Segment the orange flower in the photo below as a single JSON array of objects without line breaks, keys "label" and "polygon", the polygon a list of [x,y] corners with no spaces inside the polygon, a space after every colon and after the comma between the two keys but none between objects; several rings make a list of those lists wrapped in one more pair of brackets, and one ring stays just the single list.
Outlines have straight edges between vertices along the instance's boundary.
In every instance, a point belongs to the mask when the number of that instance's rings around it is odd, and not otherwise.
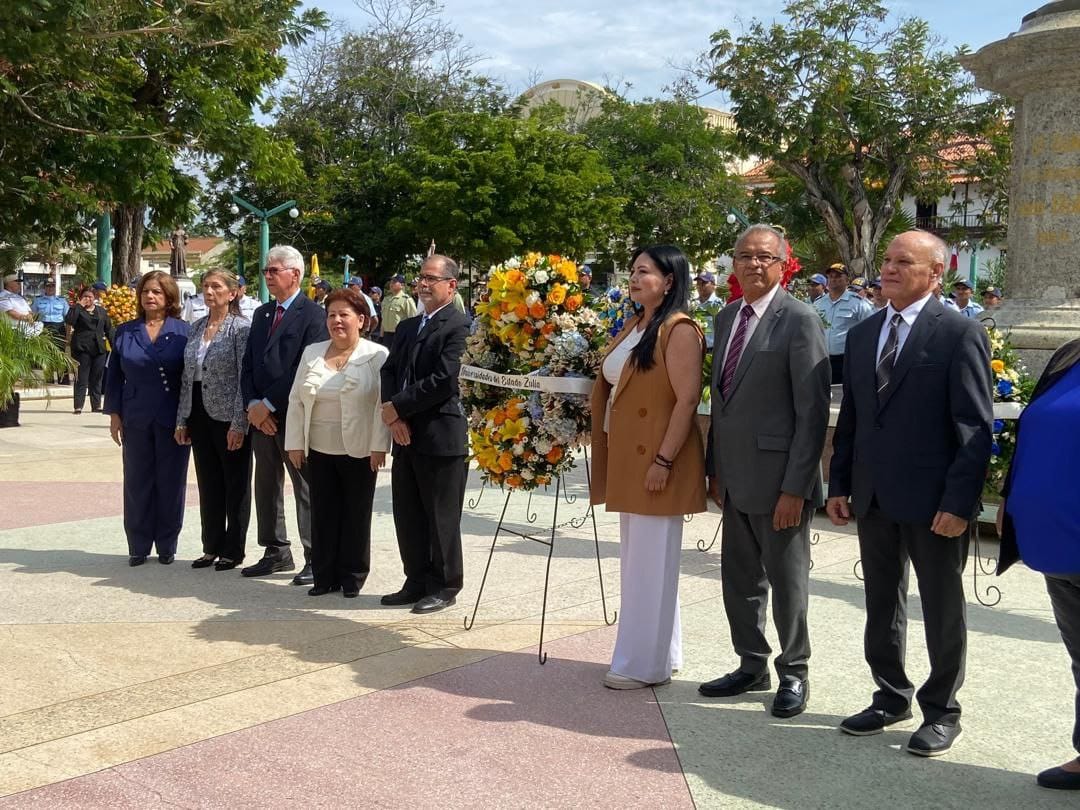
[{"label": "orange flower", "polygon": [[555,324],[550,322],[546,322],[541,329],[541,333],[544,335],[549,335],[555,331]]},{"label": "orange flower", "polygon": [[505,451],[499,456],[498,463],[500,468],[504,471],[509,471],[513,466],[513,458],[511,452]]},{"label": "orange flower", "polygon": [[506,279],[508,286],[511,285],[517,286],[524,285],[526,279],[523,273],[517,269],[511,269],[506,274]]},{"label": "orange flower", "polygon": [[547,315],[547,310],[543,303],[537,300],[529,309],[528,312],[534,319],[542,319]]},{"label": "orange flower", "polygon": [[500,426],[506,421],[507,415],[504,411],[497,411],[492,418],[495,425]]},{"label": "orange flower", "polygon": [[519,319],[523,319],[529,316],[529,309],[524,302],[516,304],[513,309],[514,313]]},{"label": "orange flower", "polygon": [[536,330],[531,323],[526,322],[522,328],[525,334],[529,335],[533,335]]},{"label": "orange flower", "polygon": [[523,458],[527,461],[531,461],[536,458],[536,453],[531,450],[526,450],[523,455]]},{"label": "orange flower", "polygon": [[560,305],[566,300],[566,287],[560,284],[554,284],[548,294],[547,299],[550,304],[555,305]]},{"label": "orange flower", "polygon": [[545,336],[542,335],[536,338],[535,345],[536,349],[542,349],[548,345],[549,341]]},{"label": "orange flower", "polygon": [[516,475],[510,475],[506,477],[506,484],[512,488],[518,488],[522,486],[524,482],[520,476]]},{"label": "orange flower", "polygon": [[582,298],[581,294],[575,294],[567,297],[565,304],[567,310],[571,312],[577,311],[581,306],[582,302]]},{"label": "orange flower", "polygon": [[548,485],[551,480],[551,476],[545,475],[538,475],[535,480],[540,485]]},{"label": "orange flower", "polygon": [[559,446],[555,446],[546,454],[545,458],[549,463],[554,464],[561,460],[563,456],[563,449]]}]

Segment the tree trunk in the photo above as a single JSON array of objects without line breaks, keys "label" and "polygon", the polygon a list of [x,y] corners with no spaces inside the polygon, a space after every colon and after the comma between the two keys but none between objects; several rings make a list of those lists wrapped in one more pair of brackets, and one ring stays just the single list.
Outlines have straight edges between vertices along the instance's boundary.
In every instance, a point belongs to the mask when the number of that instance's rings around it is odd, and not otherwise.
[{"label": "tree trunk", "polygon": [[122,204],[117,207],[113,213],[113,224],[115,231],[113,250],[113,284],[124,285],[140,277],[141,250],[147,206],[143,204],[132,205]]}]

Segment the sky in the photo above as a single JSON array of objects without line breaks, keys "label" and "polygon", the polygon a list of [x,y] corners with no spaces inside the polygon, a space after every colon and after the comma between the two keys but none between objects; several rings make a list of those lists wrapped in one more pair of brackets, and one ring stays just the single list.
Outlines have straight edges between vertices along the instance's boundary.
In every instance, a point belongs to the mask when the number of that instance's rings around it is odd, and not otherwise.
[{"label": "sky", "polygon": [[[785,3],[780,0],[534,0],[524,3],[511,0],[443,0],[443,15],[476,51],[488,57],[477,69],[502,81],[511,93],[521,93],[535,81],[574,78],[616,86],[630,84],[627,94],[634,99],[659,95],[680,73],[671,63],[686,63],[709,47],[709,34],[723,27],[738,32],[741,21],[773,19]],[[927,20],[949,49],[962,44],[977,49],[1018,29],[1022,16],[1042,5],[1046,0],[895,0],[886,3],[892,14],[918,17]],[[352,0],[305,0],[357,29],[365,27],[365,17]],[[701,99],[702,104],[724,108],[724,99],[715,94]]]}]

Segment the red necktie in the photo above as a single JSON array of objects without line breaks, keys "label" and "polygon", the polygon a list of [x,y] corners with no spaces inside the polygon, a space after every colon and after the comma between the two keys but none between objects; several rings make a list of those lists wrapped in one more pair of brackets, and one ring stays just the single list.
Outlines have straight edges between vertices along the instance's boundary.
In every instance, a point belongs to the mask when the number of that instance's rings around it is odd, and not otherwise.
[{"label": "red necktie", "polygon": [[721,385],[721,394],[725,400],[729,397],[735,374],[744,346],[750,318],[754,311],[751,305],[745,304],[740,311],[740,321],[733,336],[726,360],[724,364]]},{"label": "red necktie", "polygon": [[270,335],[272,335],[280,323],[284,315],[285,309],[282,305],[278,305],[276,309],[276,313],[270,329]]}]

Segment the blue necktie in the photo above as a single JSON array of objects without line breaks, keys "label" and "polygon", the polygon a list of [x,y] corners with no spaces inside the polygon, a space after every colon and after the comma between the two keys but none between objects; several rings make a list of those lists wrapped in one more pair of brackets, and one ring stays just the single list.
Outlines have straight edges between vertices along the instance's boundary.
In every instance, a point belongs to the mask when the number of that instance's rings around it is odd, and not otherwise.
[{"label": "blue necktie", "polygon": [[422,333],[427,324],[429,319],[425,313],[422,317],[417,333],[418,335]]}]

